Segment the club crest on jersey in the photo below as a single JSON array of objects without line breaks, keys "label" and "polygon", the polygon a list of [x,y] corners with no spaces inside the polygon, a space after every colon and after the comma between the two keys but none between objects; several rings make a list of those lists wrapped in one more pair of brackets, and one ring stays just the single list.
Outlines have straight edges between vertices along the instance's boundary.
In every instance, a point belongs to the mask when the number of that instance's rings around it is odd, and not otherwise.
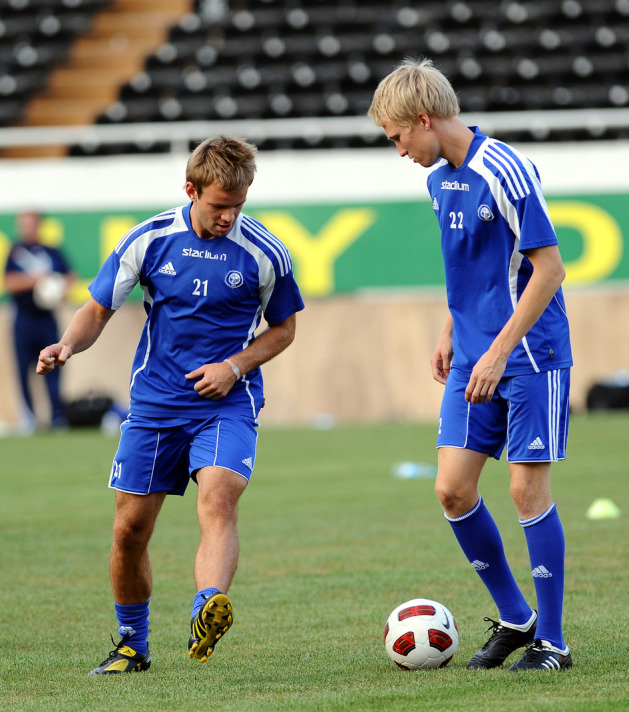
[{"label": "club crest on jersey", "polygon": [[479,218],[483,221],[490,221],[494,219],[494,215],[490,208],[487,205],[483,204],[478,208],[478,214]]},{"label": "club crest on jersey", "polygon": [[244,281],[243,275],[238,271],[232,270],[227,273],[225,278],[225,282],[230,288],[234,289],[241,286]]}]

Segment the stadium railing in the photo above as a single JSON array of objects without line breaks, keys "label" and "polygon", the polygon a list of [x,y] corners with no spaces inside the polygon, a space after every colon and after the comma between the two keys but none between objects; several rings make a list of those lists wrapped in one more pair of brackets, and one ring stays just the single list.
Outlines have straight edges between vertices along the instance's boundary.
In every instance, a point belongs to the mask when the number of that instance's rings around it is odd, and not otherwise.
[{"label": "stadium railing", "polygon": [[[364,116],[250,120],[204,121],[151,123],[136,123],[109,125],[31,127],[9,127],[0,129],[0,148],[57,145],[86,147],[102,145],[128,143],[140,145],[160,142],[168,144],[171,152],[187,152],[191,141],[201,140],[209,136],[222,133],[244,136],[254,141],[278,138],[303,138],[357,137],[370,141],[382,136],[382,130]],[[467,113],[460,115],[469,125],[479,125],[487,133],[497,136],[506,132],[526,134],[531,141],[548,139],[553,131],[584,131],[594,139],[603,136],[607,130],[629,129],[629,108],[591,109],[510,112]]]}]

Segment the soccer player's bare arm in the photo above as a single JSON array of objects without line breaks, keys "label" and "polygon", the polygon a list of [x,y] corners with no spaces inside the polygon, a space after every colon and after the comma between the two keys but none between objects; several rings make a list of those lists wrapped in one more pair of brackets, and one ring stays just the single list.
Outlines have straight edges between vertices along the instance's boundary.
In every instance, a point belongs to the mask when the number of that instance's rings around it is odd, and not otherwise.
[{"label": "soccer player's bare arm", "polygon": [[450,371],[453,353],[452,338],[453,323],[452,316],[449,314],[432,357],[431,362],[433,378],[441,384],[445,384]]},{"label": "soccer player's bare arm", "polygon": [[230,358],[238,367],[241,373],[245,373],[266,363],[276,356],[289,346],[294,340],[296,328],[296,314],[292,314],[285,321],[275,324],[269,324],[268,328],[253,340],[245,350]]},{"label": "soccer player's bare arm", "polygon": [[36,371],[41,375],[49,373],[57,366],[63,366],[72,355],[88,349],[97,340],[111,317],[115,311],[104,307],[92,298],[76,312],[69,325],[58,343],[45,347],[40,353]]},{"label": "soccer player's bare arm", "polygon": [[283,322],[271,325],[249,344],[247,348],[227,360],[216,363],[206,364],[184,375],[189,380],[198,379],[193,389],[203,397],[215,400],[225,397],[239,378],[243,375],[272,359],[290,345],[294,339],[297,315],[293,314]]}]

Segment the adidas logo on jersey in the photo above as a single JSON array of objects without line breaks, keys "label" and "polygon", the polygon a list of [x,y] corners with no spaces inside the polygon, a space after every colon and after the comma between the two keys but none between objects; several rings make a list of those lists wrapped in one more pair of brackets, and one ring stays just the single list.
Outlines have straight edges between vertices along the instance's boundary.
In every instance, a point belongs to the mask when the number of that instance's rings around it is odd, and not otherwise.
[{"label": "adidas logo on jersey", "polygon": [[539,565],[532,570],[533,577],[538,578],[548,578],[552,577],[552,573],[548,571],[545,566]]},{"label": "adidas logo on jersey", "polygon": [[243,465],[244,464],[251,469],[253,468],[253,462],[251,457],[247,458],[242,460]]},{"label": "adidas logo on jersey", "polygon": [[471,566],[477,571],[483,570],[489,568],[489,564],[485,562],[483,562],[479,560],[474,560],[476,561],[471,562]]},{"label": "adidas logo on jersey", "polygon": [[434,197],[433,200],[432,205],[434,210],[437,211],[439,210],[439,205],[436,197]]},{"label": "adidas logo on jersey", "polygon": [[539,437],[537,437],[534,441],[529,444],[528,449],[533,450],[541,450],[545,449],[545,447],[543,443]]},{"label": "adidas logo on jersey", "polygon": [[176,272],[172,263],[173,262],[169,262],[165,264],[158,270],[160,273],[169,275],[174,276],[176,275]]}]

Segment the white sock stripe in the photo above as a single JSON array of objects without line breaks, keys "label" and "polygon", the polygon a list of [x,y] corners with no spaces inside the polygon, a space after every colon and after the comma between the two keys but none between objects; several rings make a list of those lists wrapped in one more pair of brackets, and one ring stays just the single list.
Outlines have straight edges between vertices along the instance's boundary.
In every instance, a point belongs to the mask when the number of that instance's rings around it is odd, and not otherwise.
[{"label": "white sock stripe", "polygon": [[445,518],[450,522],[460,522],[470,517],[475,514],[482,504],[483,501],[482,496],[479,495],[479,499],[475,506],[471,510],[465,514],[455,518],[450,518],[444,513]]},{"label": "white sock stripe", "polygon": [[540,522],[553,512],[552,511],[556,508],[556,503],[553,503],[546,511],[539,515],[535,517],[528,519],[519,519],[519,523],[524,527],[528,527]]}]

